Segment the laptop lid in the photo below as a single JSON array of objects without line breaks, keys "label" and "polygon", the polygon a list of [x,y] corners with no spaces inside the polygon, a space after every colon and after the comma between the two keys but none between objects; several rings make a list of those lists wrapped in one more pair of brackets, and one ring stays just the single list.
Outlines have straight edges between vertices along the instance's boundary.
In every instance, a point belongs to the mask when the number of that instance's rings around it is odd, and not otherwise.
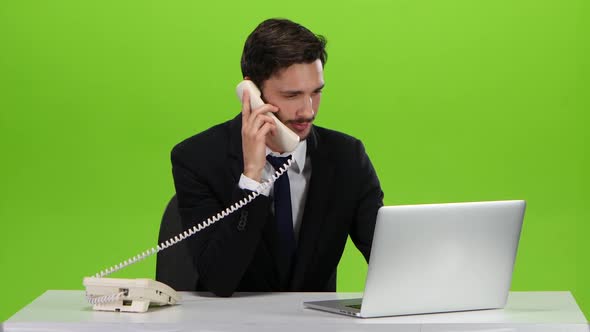
[{"label": "laptop lid", "polygon": [[524,215],[525,201],[514,201],[477,202],[396,206],[384,206],[378,212],[364,294],[360,310],[351,304],[354,300],[317,301],[304,303],[305,307],[360,317],[373,317],[499,308],[503,308],[507,300],[517,248]]},{"label": "laptop lid", "polygon": [[506,304],[525,210],[525,201],[498,201],[494,202],[478,202],[397,206],[382,207],[378,213],[360,316],[365,317],[501,308]]}]

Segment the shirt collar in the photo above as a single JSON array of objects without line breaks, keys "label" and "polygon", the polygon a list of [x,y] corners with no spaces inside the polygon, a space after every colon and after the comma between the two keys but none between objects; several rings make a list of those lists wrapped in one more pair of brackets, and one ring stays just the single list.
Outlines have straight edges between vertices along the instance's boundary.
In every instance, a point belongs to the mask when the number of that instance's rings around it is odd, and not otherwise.
[{"label": "shirt collar", "polygon": [[306,156],[307,144],[307,140],[301,140],[298,144],[294,151],[286,153],[280,154],[274,152],[267,147],[266,148],[266,155],[278,156],[279,157],[284,157],[292,155],[293,163],[291,167],[292,170],[298,173],[301,173],[305,166]]}]

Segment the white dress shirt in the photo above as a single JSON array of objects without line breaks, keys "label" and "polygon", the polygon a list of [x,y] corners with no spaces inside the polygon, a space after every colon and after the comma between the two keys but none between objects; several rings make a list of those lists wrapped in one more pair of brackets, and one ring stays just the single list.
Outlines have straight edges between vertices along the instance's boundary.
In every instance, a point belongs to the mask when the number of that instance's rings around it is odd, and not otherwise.
[{"label": "white dress shirt", "polygon": [[[307,146],[307,140],[302,140],[298,145],[294,151],[290,153],[279,154],[272,151],[267,147],[265,153],[274,156],[285,157],[291,155],[293,156],[293,162],[287,173],[289,178],[292,208],[294,233],[296,241],[297,242],[302,220],[307,193],[308,188],[311,175],[311,165],[306,154]],[[239,188],[255,191],[260,185],[260,183],[242,174],[239,181]],[[263,181],[269,180],[275,172],[274,167],[267,161],[263,170],[262,177]],[[273,198],[272,187],[260,194]],[[274,209],[274,203],[271,208]]]}]

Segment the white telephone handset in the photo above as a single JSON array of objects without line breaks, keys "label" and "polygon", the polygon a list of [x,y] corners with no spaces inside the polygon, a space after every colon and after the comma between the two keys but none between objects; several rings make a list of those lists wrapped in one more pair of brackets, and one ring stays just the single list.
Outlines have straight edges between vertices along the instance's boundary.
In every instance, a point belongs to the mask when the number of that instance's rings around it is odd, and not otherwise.
[{"label": "white telephone handset", "polygon": [[[277,147],[284,151],[275,151],[278,152],[292,152],[297,146],[299,142],[299,136],[282,123],[272,112],[266,113],[273,118],[277,128],[277,135],[271,138]],[[249,92],[251,109],[254,109],[265,104],[261,97],[261,92],[251,80],[244,80],[238,84],[236,88],[236,94],[242,103],[243,91],[246,90]]]}]

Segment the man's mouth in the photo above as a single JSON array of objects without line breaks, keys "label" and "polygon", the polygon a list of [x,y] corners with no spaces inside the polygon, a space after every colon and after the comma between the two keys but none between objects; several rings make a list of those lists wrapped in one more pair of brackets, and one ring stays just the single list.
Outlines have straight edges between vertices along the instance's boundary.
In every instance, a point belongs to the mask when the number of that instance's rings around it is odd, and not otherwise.
[{"label": "man's mouth", "polygon": [[306,130],[310,127],[311,123],[311,121],[307,121],[303,122],[291,122],[291,127],[295,129],[297,131],[302,132]]}]

